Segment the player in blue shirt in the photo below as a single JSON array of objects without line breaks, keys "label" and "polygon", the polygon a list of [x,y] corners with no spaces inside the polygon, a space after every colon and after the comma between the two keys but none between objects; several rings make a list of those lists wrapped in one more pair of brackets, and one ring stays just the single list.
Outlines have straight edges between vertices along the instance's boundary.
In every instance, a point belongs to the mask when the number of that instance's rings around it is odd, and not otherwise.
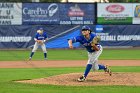
[{"label": "player in blue shirt", "polygon": [[73,44],[72,43],[78,42],[83,45],[86,49],[88,53],[88,60],[86,68],[84,74],[79,78],[78,79],[79,82],[85,81],[85,80],[87,76],[90,71],[91,68],[93,68],[93,70],[103,70],[108,73],[109,73],[110,77],[111,76],[111,72],[109,68],[108,67],[104,65],[98,64],[98,59],[101,54],[103,49],[101,45],[99,43],[94,46],[95,47],[91,46],[91,42],[97,35],[93,33],[91,33],[91,30],[89,26],[83,26],[82,29],[82,35],[74,37],[71,39],[69,39],[68,44],[69,44],[69,48],[73,48]]},{"label": "player in blue shirt", "polygon": [[40,45],[44,53],[44,57],[46,61],[47,57],[47,54],[46,47],[44,43],[46,42],[48,38],[46,33],[44,32],[43,28],[39,28],[41,29],[37,30],[37,33],[36,33],[34,38],[35,42],[34,46],[30,55],[29,60],[31,60],[34,54],[35,51],[36,53],[36,51]]}]

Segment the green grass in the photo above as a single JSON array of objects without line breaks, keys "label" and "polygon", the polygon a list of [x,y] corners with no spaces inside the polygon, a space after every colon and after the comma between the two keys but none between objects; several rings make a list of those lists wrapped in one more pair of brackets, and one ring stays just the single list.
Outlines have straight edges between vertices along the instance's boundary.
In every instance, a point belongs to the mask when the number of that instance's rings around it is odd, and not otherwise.
[{"label": "green grass", "polygon": [[[65,68],[19,68],[21,69],[17,68],[4,68],[2,69],[1,67],[0,72],[0,81],[10,81],[20,79],[29,79],[43,77],[51,76],[59,74],[69,73],[76,72],[83,72],[85,68],[83,67],[69,67]],[[140,67],[138,66],[126,66],[128,67],[120,66],[115,66],[111,67],[112,71],[115,72],[140,72]]]},{"label": "green grass", "polygon": [[[31,84],[27,84],[17,83],[13,81],[17,80],[31,79],[47,77],[61,74],[70,73],[83,72],[85,68],[83,67],[74,67],[70,68],[71,67],[67,68],[0,68],[0,93],[140,93],[140,86],[87,86],[89,87],[81,86],[59,86],[51,85]],[[49,60],[87,60],[87,52],[84,50],[48,50],[48,56]],[[100,59],[107,59],[105,60],[112,59],[124,59],[122,60],[128,59],[126,60],[131,59],[140,60],[139,54],[140,56],[140,50],[138,49],[123,49],[125,50],[113,49],[110,50],[106,49],[105,48],[101,56],[100,55]],[[28,59],[31,51],[27,50],[16,50],[18,51],[10,50],[0,50],[0,61],[23,61]],[[140,72],[140,66],[113,66],[111,68],[113,72]],[[41,50],[37,51],[33,57],[33,60],[39,60],[43,59],[43,54]]]},{"label": "green grass", "polygon": [[[127,59],[130,60],[128,59],[132,60],[130,59],[140,60],[140,49],[126,49],[122,50],[116,49],[107,50],[109,49],[104,49],[104,50],[99,59],[106,59],[104,60],[113,59],[118,59],[125,60]],[[82,50],[83,49],[79,50],[48,50],[48,56],[49,60],[87,60],[87,54],[86,50]],[[0,61],[16,61],[27,60],[29,57],[31,51],[27,50],[16,50],[18,51],[13,50],[9,50],[3,51],[5,50],[0,50]],[[43,59],[44,55],[43,57],[43,53],[40,49],[39,51],[37,51],[33,57],[33,60],[39,60]]]},{"label": "green grass", "polygon": [[[32,84],[25,84],[13,82],[16,80],[30,79],[46,77],[60,74],[69,73],[79,72],[83,72],[85,68],[83,67],[74,67],[72,68],[13,68],[15,69],[10,68],[6,69],[7,68],[1,68],[0,71],[0,93],[139,93],[140,91],[140,86],[87,86],[89,87],[81,86],[60,86],[50,85]],[[140,67],[138,66],[131,67],[131,66],[126,67],[122,66],[119,67],[115,66],[110,68],[114,71],[112,72],[140,72]]]},{"label": "green grass", "polygon": [[122,50],[121,48],[121,50],[117,49],[113,50],[104,50],[102,56],[101,54],[101,59],[114,59],[127,60],[125,59],[130,60],[140,60],[140,55],[139,57],[140,53],[140,49],[126,49]]}]

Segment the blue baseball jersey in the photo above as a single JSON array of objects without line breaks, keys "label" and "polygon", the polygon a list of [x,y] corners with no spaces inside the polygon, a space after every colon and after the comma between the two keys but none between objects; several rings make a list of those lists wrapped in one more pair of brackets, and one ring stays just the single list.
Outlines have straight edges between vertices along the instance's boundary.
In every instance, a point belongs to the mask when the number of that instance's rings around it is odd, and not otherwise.
[{"label": "blue baseball jersey", "polygon": [[36,33],[35,38],[38,40],[46,40],[44,39],[48,38],[46,33],[44,31],[43,34]]},{"label": "blue baseball jersey", "polygon": [[[72,41],[72,43],[78,42],[84,46],[88,52],[94,52],[96,51],[92,48],[91,43],[91,42],[96,35],[97,34],[92,33],[91,32],[90,37],[89,39],[86,39],[83,35],[75,37],[71,39]],[[98,43],[98,45],[99,45],[99,44]]]}]

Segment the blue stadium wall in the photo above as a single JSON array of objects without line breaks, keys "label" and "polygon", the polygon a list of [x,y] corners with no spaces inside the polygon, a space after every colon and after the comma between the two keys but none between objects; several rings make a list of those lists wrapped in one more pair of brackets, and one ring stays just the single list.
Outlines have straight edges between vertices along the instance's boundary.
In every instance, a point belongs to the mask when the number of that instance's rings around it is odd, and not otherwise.
[{"label": "blue stadium wall", "polygon": [[[49,38],[49,39],[46,43],[46,48],[68,48],[68,45],[67,40],[75,36],[81,35],[81,31],[80,33],[81,28],[83,25],[44,25],[23,25],[21,26],[0,26],[0,47],[1,49],[6,48],[32,48],[35,42],[33,39],[37,29],[41,27],[43,27]],[[138,25],[89,25],[93,31],[95,33],[101,36],[101,40],[103,40],[100,42],[102,46],[116,46],[114,47],[123,46],[128,46],[139,47],[140,45],[140,26]],[[83,46],[78,43],[75,43],[74,46],[78,48]]]}]

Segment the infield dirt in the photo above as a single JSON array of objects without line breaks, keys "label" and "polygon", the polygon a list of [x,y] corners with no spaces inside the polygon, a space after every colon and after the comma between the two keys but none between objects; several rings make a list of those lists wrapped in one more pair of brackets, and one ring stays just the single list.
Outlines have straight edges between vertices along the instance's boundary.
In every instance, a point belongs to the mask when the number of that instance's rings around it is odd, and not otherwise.
[{"label": "infield dirt", "polygon": [[[77,79],[84,73],[74,73],[58,75],[49,77],[40,78],[38,79],[28,80],[16,81],[19,82],[25,83],[40,84],[48,84],[57,85],[74,86],[87,86],[104,85],[121,85],[136,86],[140,86],[140,73],[116,73],[116,72],[111,76],[108,75],[103,72],[90,72],[90,73],[88,76],[86,81],[84,82],[78,82]],[[53,61],[48,60],[46,61],[18,61],[8,62],[4,61],[3,63],[1,60],[0,64],[0,68],[33,68],[50,67],[85,67],[87,61],[85,60],[78,60],[70,61],[65,60]],[[106,64],[110,66],[140,66],[140,60],[100,60],[99,63],[104,64]]]}]

